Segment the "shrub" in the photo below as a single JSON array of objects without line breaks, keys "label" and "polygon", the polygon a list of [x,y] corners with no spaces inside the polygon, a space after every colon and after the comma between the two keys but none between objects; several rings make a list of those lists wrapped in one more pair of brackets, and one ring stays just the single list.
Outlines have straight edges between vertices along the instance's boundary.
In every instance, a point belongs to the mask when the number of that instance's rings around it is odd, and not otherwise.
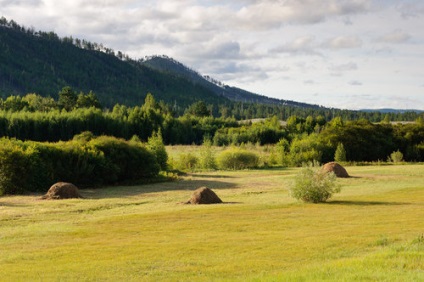
[{"label": "shrub", "polygon": [[158,133],[154,132],[151,137],[148,138],[147,148],[155,155],[158,163],[161,169],[165,171],[167,168],[168,155],[166,151],[165,144],[164,146],[162,135],[160,130]]},{"label": "shrub", "polygon": [[398,150],[399,151],[392,152],[389,157],[388,160],[394,163],[398,163],[403,161],[403,154]]},{"label": "shrub", "polygon": [[105,136],[95,138],[86,134],[83,136],[79,136],[72,141],[55,143],[44,143],[29,141],[19,141],[12,139],[0,139],[0,194],[20,194],[31,191],[43,191],[53,183],[60,181],[72,182],[77,185],[94,186],[105,184],[112,184],[116,182],[138,180],[157,176],[159,172],[159,166],[154,155],[140,143],[128,142],[124,140]]},{"label": "shrub", "polygon": [[197,157],[194,155],[190,153],[185,153],[187,154],[181,154],[177,163],[176,162],[176,167],[178,170],[189,171],[193,171],[196,167],[199,161]]},{"label": "shrub", "polygon": [[214,153],[212,147],[212,143],[210,139],[205,139],[202,146],[200,150],[200,167],[203,169],[216,169],[216,163]]},{"label": "shrub", "polygon": [[217,158],[218,166],[220,169],[224,169],[237,170],[258,167],[259,157],[255,153],[251,152],[238,148],[230,148],[220,153]]},{"label": "shrub", "polygon": [[333,173],[327,173],[321,170],[320,168],[309,165],[310,166],[303,167],[299,173],[295,177],[294,183],[290,190],[291,196],[301,201],[315,203],[324,202],[330,198],[333,194],[341,191],[340,186],[336,184],[336,175]]}]

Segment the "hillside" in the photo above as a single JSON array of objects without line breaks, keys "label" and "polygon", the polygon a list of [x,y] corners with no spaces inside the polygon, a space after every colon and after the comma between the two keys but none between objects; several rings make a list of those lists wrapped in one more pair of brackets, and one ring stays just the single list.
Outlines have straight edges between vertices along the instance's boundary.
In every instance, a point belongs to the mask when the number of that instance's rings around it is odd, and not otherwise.
[{"label": "hillside", "polygon": [[19,26],[16,22],[0,18],[0,97],[4,98],[11,95],[24,95],[28,93],[35,93],[45,96],[57,97],[57,93],[65,86],[70,86],[77,91],[89,92],[90,90],[96,93],[102,104],[109,107],[117,103],[133,106],[141,104],[148,92],[152,93],[157,100],[162,100],[180,109],[184,109],[195,101],[202,100],[209,104],[219,105],[232,103],[230,101],[271,105],[285,105],[306,108],[319,108],[319,106],[271,98],[226,85],[212,78],[203,75],[166,56],[153,56],[143,60],[134,60],[123,54],[99,44],[70,37],[60,38],[53,32],[36,31]]},{"label": "hillside", "polygon": [[12,95],[23,95],[34,92],[43,96],[57,97],[57,93],[65,86],[70,86],[77,91],[94,91],[105,106],[109,106],[119,103],[129,105],[140,105],[144,100],[145,95],[149,92],[153,94],[157,100],[163,100],[168,103],[184,108],[199,99],[212,104],[229,102],[226,98],[217,95],[208,89],[181,77],[157,71],[124,56],[119,52],[116,56],[113,50],[105,48],[101,45],[83,40],[68,38],[60,38],[54,33],[36,32],[21,27],[15,23],[2,20],[0,24],[0,97],[6,97]]}]

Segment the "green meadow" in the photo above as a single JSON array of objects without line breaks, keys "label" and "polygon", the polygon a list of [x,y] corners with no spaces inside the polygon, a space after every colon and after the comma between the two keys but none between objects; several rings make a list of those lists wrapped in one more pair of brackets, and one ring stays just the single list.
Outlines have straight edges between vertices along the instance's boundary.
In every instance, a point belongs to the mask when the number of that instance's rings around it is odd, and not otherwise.
[{"label": "green meadow", "polygon": [[[199,172],[186,175],[177,181],[136,186],[120,186],[80,190],[85,199],[59,200],[39,200],[41,195],[7,196],[0,198],[0,281],[395,281],[424,281],[424,165],[409,165],[364,166],[346,167],[352,178],[338,180],[343,189],[325,204],[306,204],[291,198],[288,191],[298,168],[259,170]],[[216,205],[185,205],[180,203],[189,198],[193,190],[203,185],[214,190],[225,203]]]}]

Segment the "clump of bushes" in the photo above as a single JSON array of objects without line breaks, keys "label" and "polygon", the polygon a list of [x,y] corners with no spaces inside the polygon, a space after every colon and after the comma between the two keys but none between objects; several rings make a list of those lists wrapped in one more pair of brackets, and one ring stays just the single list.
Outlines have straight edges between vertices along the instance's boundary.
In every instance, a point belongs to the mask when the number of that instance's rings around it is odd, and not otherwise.
[{"label": "clump of bushes", "polygon": [[176,169],[184,171],[193,171],[197,168],[199,161],[198,157],[191,153],[185,153],[180,155],[178,160],[174,165]]},{"label": "clump of bushes", "polygon": [[331,198],[333,194],[341,191],[341,187],[336,183],[336,175],[332,172],[329,173],[322,170],[319,167],[311,165],[309,165],[302,168],[301,170],[295,177],[293,186],[290,188],[290,192],[291,196],[297,199],[305,202],[316,203],[324,202]]},{"label": "clump of bushes", "polygon": [[388,162],[399,163],[403,161],[403,157],[404,157],[402,153],[398,150],[393,152],[392,152],[388,158]]},{"label": "clump of bushes", "polygon": [[226,150],[222,152],[218,155],[217,160],[218,168],[222,169],[237,170],[243,169],[254,168],[258,166],[259,162],[259,157],[255,153],[239,148],[234,147]]},{"label": "clump of bushes", "polygon": [[130,142],[113,137],[105,136],[95,137],[88,133],[84,133],[75,137],[72,141],[53,143],[44,143],[4,138],[0,140],[0,194],[21,194],[25,192],[43,191],[53,183],[61,181],[70,182],[82,187],[113,184],[125,181],[132,181],[155,177],[159,174],[160,167],[154,153],[149,150],[140,142]]}]

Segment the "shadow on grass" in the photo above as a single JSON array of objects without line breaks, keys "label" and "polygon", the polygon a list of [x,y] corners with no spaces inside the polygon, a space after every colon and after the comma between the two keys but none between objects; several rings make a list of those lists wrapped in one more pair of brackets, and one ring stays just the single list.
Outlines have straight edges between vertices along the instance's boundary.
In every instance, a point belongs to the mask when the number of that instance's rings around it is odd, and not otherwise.
[{"label": "shadow on grass", "polygon": [[218,179],[223,178],[221,179],[230,178],[234,178],[236,177],[225,175],[208,175],[198,174],[194,174],[191,176],[198,178],[216,178]]},{"label": "shadow on grass", "polygon": [[336,201],[331,201],[327,202],[327,204],[334,205],[342,205],[361,206],[395,206],[408,205],[411,203],[399,202],[390,202],[382,201],[383,202],[376,201],[342,201],[334,200]]},{"label": "shadow on grass", "polygon": [[206,187],[213,190],[228,189],[235,188],[237,184],[228,182],[197,179],[195,180],[189,180],[157,183],[132,186],[111,186],[103,188],[89,189],[81,189],[80,192],[84,198],[89,199],[119,198],[126,197],[130,197],[145,194],[162,192],[173,191],[187,191],[189,196],[192,191],[193,191],[201,187]]}]

